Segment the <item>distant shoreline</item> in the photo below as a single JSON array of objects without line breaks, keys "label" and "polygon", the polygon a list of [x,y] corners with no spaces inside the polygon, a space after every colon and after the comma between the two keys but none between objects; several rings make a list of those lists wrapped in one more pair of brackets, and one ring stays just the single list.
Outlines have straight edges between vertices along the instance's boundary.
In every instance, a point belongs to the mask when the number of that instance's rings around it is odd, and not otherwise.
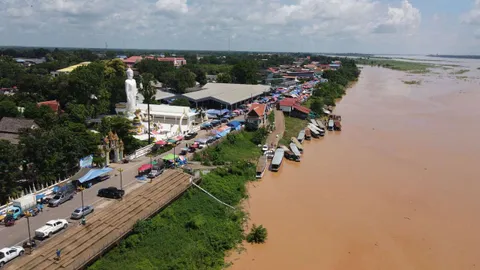
[{"label": "distant shoreline", "polygon": [[451,58],[466,59],[480,59],[480,55],[426,55],[429,57],[447,58]]}]

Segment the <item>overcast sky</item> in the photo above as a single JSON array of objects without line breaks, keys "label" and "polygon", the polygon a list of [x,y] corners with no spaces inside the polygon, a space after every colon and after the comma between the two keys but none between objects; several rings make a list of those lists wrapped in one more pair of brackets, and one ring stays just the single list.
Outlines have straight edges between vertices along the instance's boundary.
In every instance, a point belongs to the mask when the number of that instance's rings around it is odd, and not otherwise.
[{"label": "overcast sky", "polygon": [[78,0],[0,0],[0,45],[78,47],[104,48],[107,41],[109,48],[227,50],[230,36],[232,50],[287,51],[380,53],[421,54],[437,53],[442,54],[480,54],[480,0],[269,0]]}]

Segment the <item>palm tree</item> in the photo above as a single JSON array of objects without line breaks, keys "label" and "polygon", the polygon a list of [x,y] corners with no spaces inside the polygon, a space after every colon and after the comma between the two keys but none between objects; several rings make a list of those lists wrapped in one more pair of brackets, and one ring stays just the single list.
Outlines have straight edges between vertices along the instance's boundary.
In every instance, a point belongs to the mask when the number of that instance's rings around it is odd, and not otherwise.
[{"label": "palm tree", "polygon": [[153,75],[153,74],[149,73],[145,73],[141,75],[140,76],[140,92],[144,98],[144,103],[146,100],[147,104],[147,108],[148,138],[148,143],[149,145],[151,141],[150,134],[150,104],[156,93],[156,88],[152,86],[152,82],[156,84],[157,81]]}]

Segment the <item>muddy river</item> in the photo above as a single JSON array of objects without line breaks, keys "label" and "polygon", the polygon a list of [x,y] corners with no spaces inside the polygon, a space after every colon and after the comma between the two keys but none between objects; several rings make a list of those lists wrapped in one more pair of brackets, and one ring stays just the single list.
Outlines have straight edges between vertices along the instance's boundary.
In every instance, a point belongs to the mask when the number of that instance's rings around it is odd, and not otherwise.
[{"label": "muddy river", "polygon": [[[472,79],[460,79],[446,71],[422,75],[416,75],[375,67],[364,67],[359,81],[338,104],[336,113],[342,115],[344,131],[330,132],[323,138],[305,142],[305,152],[300,163],[284,162],[279,173],[266,172],[264,178],[249,189],[250,198],[246,204],[252,223],[265,225],[269,234],[267,243],[258,245],[244,244],[245,249],[240,255],[234,254],[226,259],[233,262],[231,269],[309,269],[346,270],[399,269],[443,270],[480,269],[480,142],[480,88],[476,74],[467,74]],[[407,85],[403,80],[421,79],[421,85]]]}]

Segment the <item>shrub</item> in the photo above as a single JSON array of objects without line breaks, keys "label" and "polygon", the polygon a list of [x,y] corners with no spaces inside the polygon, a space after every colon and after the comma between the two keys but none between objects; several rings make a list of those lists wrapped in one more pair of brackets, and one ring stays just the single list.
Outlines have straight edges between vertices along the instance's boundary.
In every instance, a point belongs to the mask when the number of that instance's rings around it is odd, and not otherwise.
[{"label": "shrub", "polygon": [[267,240],[267,236],[268,234],[266,228],[265,228],[261,225],[257,227],[254,223],[253,226],[249,234],[248,234],[246,238],[247,242],[252,243],[263,243]]}]

